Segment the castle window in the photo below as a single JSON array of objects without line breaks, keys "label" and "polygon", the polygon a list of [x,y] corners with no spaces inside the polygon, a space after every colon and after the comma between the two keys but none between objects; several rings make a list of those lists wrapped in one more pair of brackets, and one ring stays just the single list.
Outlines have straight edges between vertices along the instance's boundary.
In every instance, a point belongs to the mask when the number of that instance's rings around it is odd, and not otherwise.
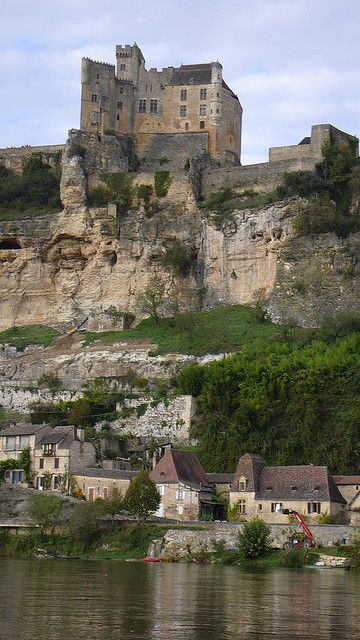
[{"label": "castle window", "polygon": [[117,102],[117,108],[120,110],[124,109],[123,108],[123,103],[121,102]]},{"label": "castle window", "polygon": [[123,63],[121,63],[120,66],[120,70],[122,71],[126,70],[126,65]]},{"label": "castle window", "polygon": [[220,95],[218,91],[217,93],[217,97],[220,97]]},{"label": "castle window", "polygon": [[100,79],[100,74],[96,74],[96,78],[99,79]]},{"label": "castle window", "polygon": [[187,121],[185,124],[185,130],[188,131],[189,129],[189,124]]},{"label": "castle window", "polygon": [[182,101],[186,101],[187,99],[187,90],[181,90],[180,93],[180,100]]},{"label": "castle window", "polygon": [[220,110],[218,109],[216,109],[216,113],[220,113]]},{"label": "castle window", "polygon": [[121,118],[120,117],[118,113],[116,117],[117,121]]},{"label": "castle window", "polygon": [[119,88],[119,93],[122,94],[124,93],[124,88],[122,87]]},{"label": "castle window", "polygon": [[201,104],[200,107],[200,115],[205,116],[207,113],[207,109],[205,104]]},{"label": "castle window", "polygon": [[158,109],[157,99],[151,99],[150,104],[150,112],[152,113],[156,113]]},{"label": "castle window", "polygon": [[98,97],[97,94],[92,94],[91,96],[91,100],[92,102],[96,102],[98,101]]},{"label": "castle window", "polygon": [[261,511],[262,511],[262,504],[258,504],[258,510]]},{"label": "castle window", "polygon": [[142,113],[146,113],[146,99],[140,99],[139,102],[139,112]]},{"label": "castle window", "polygon": [[204,89],[200,89],[200,100],[206,100],[207,98],[207,90],[206,88]]},{"label": "castle window", "polygon": [[91,124],[98,124],[100,121],[100,113],[98,112],[92,111],[91,114]]},{"label": "castle window", "polygon": [[180,116],[183,117],[187,115],[187,112],[186,105],[181,105],[180,108]]},{"label": "castle window", "polygon": [[201,120],[203,121],[200,121],[199,126],[200,129],[205,129],[205,121]]}]

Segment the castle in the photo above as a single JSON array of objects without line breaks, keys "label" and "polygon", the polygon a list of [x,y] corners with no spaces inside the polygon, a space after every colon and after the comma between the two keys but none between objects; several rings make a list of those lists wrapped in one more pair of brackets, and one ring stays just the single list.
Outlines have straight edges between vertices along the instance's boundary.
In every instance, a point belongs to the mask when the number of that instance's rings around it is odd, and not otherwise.
[{"label": "castle", "polygon": [[87,132],[97,132],[100,136],[107,131],[114,131],[119,134],[128,134],[135,137],[137,156],[142,156],[157,153],[160,146],[172,151],[172,136],[182,134],[181,144],[192,147],[192,154],[207,153],[220,164],[240,164],[242,109],[238,98],[223,80],[222,65],[218,62],[167,67],[159,71],[154,68],[146,70],[144,57],[139,47],[135,45],[116,46],[117,67],[112,65],[83,58],[82,64],[81,129]]}]

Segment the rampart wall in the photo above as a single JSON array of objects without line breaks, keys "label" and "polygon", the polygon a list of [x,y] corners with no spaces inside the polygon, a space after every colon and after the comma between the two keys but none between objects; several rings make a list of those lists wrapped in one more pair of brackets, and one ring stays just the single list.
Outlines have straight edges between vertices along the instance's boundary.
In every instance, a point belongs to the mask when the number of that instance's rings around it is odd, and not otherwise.
[{"label": "rampart wall", "polygon": [[179,170],[183,170],[188,160],[208,152],[209,142],[209,135],[207,131],[204,132],[188,132],[172,134],[162,133],[139,133],[137,136],[137,144],[136,146],[137,154],[141,160],[141,167],[145,170],[159,170],[164,169]]},{"label": "rampart wall", "polygon": [[61,161],[62,156],[65,149],[65,144],[56,145],[30,146],[4,148],[0,149],[0,162],[2,165],[18,174],[22,172],[23,166],[30,157],[35,154],[41,155],[42,159],[52,165],[54,165]]}]

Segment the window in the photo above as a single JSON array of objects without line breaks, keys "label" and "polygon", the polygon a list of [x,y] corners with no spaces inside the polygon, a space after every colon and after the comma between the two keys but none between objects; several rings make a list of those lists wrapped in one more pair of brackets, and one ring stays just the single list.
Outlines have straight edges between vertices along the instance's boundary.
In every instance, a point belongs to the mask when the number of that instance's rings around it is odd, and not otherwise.
[{"label": "window", "polygon": [[11,451],[15,450],[15,444],[16,440],[15,436],[7,436],[5,439],[5,450],[7,451]]},{"label": "window", "polygon": [[187,115],[187,112],[186,105],[181,105],[180,108],[180,116],[183,117]]},{"label": "window", "polygon": [[160,496],[164,496],[165,489],[164,485],[158,485],[157,488],[160,495]]},{"label": "window", "polygon": [[55,456],[56,446],[55,444],[44,444],[43,447],[43,454],[47,456]]},{"label": "window", "polygon": [[360,490],[359,489],[359,487],[357,484],[356,486],[356,491]]},{"label": "window", "polygon": [[258,510],[261,511],[262,511],[262,504],[258,504]]},{"label": "window", "polygon": [[119,101],[117,103],[117,109],[122,110],[123,108],[123,103]]},{"label": "window", "polygon": [[185,124],[185,130],[188,131],[189,129],[189,124],[187,121]]},{"label": "window", "polygon": [[184,500],[185,496],[185,491],[181,490],[177,490],[176,493],[176,499],[179,500]]},{"label": "window", "polygon": [[200,129],[205,129],[205,121],[200,121],[199,126]]},{"label": "window", "polygon": [[98,98],[97,94],[92,94],[91,97],[91,101],[96,103],[97,101],[98,103]]},{"label": "window", "polygon": [[180,100],[182,101],[186,101],[187,99],[187,90],[181,90],[180,93]]},{"label": "window", "polygon": [[146,99],[140,99],[139,102],[139,112],[142,113],[146,113]]},{"label": "window", "polygon": [[123,63],[121,63],[120,66],[120,70],[122,71],[126,70],[126,65]]},{"label": "window", "polygon": [[100,79],[100,74],[97,73],[96,76],[97,79]]},{"label": "window", "polygon": [[24,449],[29,447],[30,445],[30,436],[28,435],[21,435],[20,438],[20,449]]},{"label": "window", "polygon": [[207,90],[206,88],[204,89],[200,89],[200,100],[206,100],[207,98]]},{"label": "window", "polygon": [[158,104],[157,103],[157,99],[151,99],[150,104],[150,111],[151,113],[155,113],[157,112],[157,108]]},{"label": "window", "polygon": [[98,124],[100,121],[100,113],[98,112],[92,111],[91,114],[91,124]]},{"label": "window", "polygon": [[219,109],[218,109],[216,109],[216,113],[218,113],[219,115],[220,111]]},{"label": "window", "polygon": [[199,110],[200,115],[205,116],[207,113],[207,108],[205,104],[201,104],[200,107],[200,112]]},{"label": "window", "polygon": [[119,121],[120,117],[118,113],[116,117],[117,121]]},{"label": "window", "polygon": [[39,468],[42,469],[44,468],[44,460],[45,459],[41,458],[39,460]]},{"label": "window", "polygon": [[5,473],[5,478],[9,479],[11,476],[11,472],[10,470],[6,470]]},{"label": "window", "polygon": [[282,509],[283,503],[271,503],[271,511],[272,513],[277,512],[281,509]]},{"label": "window", "polygon": [[246,501],[244,500],[239,500],[238,505],[238,513],[241,514],[245,514],[246,512]]},{"label": "window", "polygon": [[119,88],[119,93],[122,94],[124,93],[124,88],[122,87]]},{"label": "window", "polygon": [[178,515],[183,515],[184,510],[184,506],[182,505],[178,505],[177,510],[178,511]]},{"label": "window", "polygon": [[55,458],[54,461],[54,468],[57,469],[59,468],[59,458]]},{"label": "window", "polygon": [[246,478],[241,478],[239,481],[239,491],[246,491]]},{"label": "window", "polygon": [[308,514],[314,513],[319,514],[321,513],[321,503],[319,502],[308,502]]}]

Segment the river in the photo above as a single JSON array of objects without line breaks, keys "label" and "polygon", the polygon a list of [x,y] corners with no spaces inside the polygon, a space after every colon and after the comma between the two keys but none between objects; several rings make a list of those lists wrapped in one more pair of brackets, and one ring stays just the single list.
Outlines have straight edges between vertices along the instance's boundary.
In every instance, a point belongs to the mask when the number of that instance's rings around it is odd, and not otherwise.
[{"label": "river", "polygon": [[360,574],[337,569],[332,570],[320,569],[297,570],[279,569],[253,573],[242,571],[236,567],[176,564],[152,564],[112,561],[17,560],[0,558],[0,640],[239,640],[256,638],[283,640],[298,639],[355,640],[360,637]]}]

